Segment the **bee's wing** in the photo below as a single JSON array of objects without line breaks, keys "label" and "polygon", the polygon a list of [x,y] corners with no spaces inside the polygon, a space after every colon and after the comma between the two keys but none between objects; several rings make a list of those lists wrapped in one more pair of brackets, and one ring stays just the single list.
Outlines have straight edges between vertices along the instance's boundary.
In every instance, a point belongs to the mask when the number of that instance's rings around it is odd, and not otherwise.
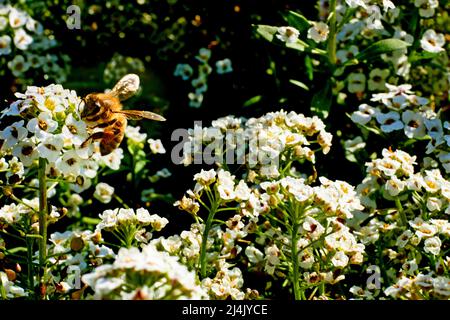
[{"label": "bee's wing", "polygon": [[119,113],[125,115],[127,119],[133,120],[137,120],[148,119],[158,121],[165,121],[167,120],[163,117],[155,113],[147,111],[135,110],[119,110],[114,112],[115,113]]},{"label": "bee's wing", "polygon": [[113,88],[109,93],[111,95],[116,97],[121,101],[123,101],[129,98],[135,94],[138,90],[140,85],[140,80],[138,75],[134,74],[127,74],[119,80]]}]

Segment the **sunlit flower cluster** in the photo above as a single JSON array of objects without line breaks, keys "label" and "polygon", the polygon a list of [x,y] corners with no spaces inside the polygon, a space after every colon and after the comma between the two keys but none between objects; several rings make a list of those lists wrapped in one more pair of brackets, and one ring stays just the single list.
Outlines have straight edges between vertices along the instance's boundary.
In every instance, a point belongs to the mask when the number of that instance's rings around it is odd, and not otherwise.
[{"label": "sunlit flower cluster", "polygon": [[[382,287],[385,295],[397,298],[417,299],[442,298],[450,294],[448,283],[450,281],[447,249],[449,244],[450,226],[448,218],[450,194],[450,182],[443,177],[438,169],[416,171],[415,164],[416,157],[399,150],[394,151],[383,149],[383,157],[367,163],[367,176],[357,188],[366,209],[355,220],[358,238],[366,245],[369,260],[366,264],[383,268],[386,273],[382,281]],[[374,293],[359,291],[355,289],[355,295],[369,299]],[[378,256],[384,258],[371,258]]]},{"label": "sunlit flower cluster", "polygon": [[[25,93],[15,93],[18,99],[2,112],[2,123],[11,123],[8,125],[4,125],[0,133],[1,149],[3,167],[8,168],[6,175],[8,184],[14,184],[20,182],[29,170],[36,166],[39,158],[45,159],[48,163],[48,177],[63,177],[72,182],[74,191],[84,190],[90,186],[90,180],[96,176],[99,166],[98,162],[101,158],[100,153],[95,150],[94,146],[85,148],[81,147],[82,143],[88,138],[89,134],[85,122],[81,120],[78,109],[82,102],[75,92],[65,89],[59,85],[52,85],[45,87],[28,87]],[[103,163],[112,165],[106,158]]]},{"label": "sunlit flower cluster", "polygon": [[212,159],[212,163],[225,163],[230,164],[229,156],[231,155],[234,164],[246,164],[251,170],[249,180],[253,181],[258,178],[276,178],[280,176],[281,169],[289,170],[291,164],[295,161],[307,161],[315,164],[315,151],[320,148],[324,154],[329,152],[331,145],[332,135],[326,131],[324,123],[316,116],[311,118],[294,112],[279,111],[269,113],[259,118],[244,119],[230,116],[218,119],[212,122],[212,126],[204,128],[197,126],[190,130],[189,140],[184,146],[183,163],[187,165],[194,163],[199,155],[207,156],[206,150],[211,147],[218,151]]},{"label": "sunlit flower cluster", "polygon": [[[96,226],[96,231],[100,232],[103,230],[113,233],[124,245],[128,247],[137,242],[147,243],[151,239],[152,235],[151,231],[160,231],[167,225],[168,220],[155,214],[150,214],[147,209],[142,208],[136,209],[138,210],[119,208],[121,209],[106,210],[101,214],[99,215],[101,222]],[[149,226],[152,228],[149,232],[146,228],[143,228]]]},{"label": "sunlit flower cluster", "polygon": [[96,268],[92,273],[87,274],[82,277],[83,282],[87,284],[94,292],[92,299],[148,300],[161,299],[201,299],[205,298],[205,294],[197,282],[194,272],[189,271],[186,267],[178,262],[178,258],[165,252],[158,251],[152,244],[144,246],[141,251],[138,248],[120,249],[115,260],[112,264],[106,264]]},{"label": "sunlit flower cluster", "polygon": [[450,136],[446,131],[450,126],[447,122],[443,122],[440,118],[440,113],[435,112],[430,104],[429,99],[415,95],[411,90],[412,86],[407,84],[397,86],[386,84],[389,91],[385,93],[372,94],[371,105],[365,103],[360,105],[357,110],[350,115],[353,122],[364,127],[369,127],[380,134],[393,134],[397,132],[403,133],[406,138],[418,140],[428,139],[429,141],[425,149],[426,154],[432,154],[436,160],[439,160],[446,172],[450,172],[450,168],[449,163],[450,159],[449,148]]},{"label": "sunlit flower cluster", "polygon": [[[404,24],[405,13],[411,10],[410,1],[382,1],[369,1],[349,0],[337,7],[338,15],[337,20],[343,24],[341,29],[337,35],[338,46],[337,51],[337,59],[339,64],[344,65],[357,57],[364,47],[381,39],[393,38],[404,41],[410,46],[381,55],[383,62],[377,62],[375,67],[368,70],[361,69],[356,72],[344,74],[346,83],[342,82],[338,85],[340,89],[346,85],[349,93],[355,94],[360,98],[364,96],[365,92],[376,92],[385,90],[385,83],[400,83],[404,81],[420,83],[420,90],[428,95],[433,93],[438,94],[449,90],[450,84],[446,76],[449,71],[447,64],[448,58],[446,52],[445,27],[448,23],[448,19],[435,20],[437,12],[445,12],[445,7],[439,7],[439,1],[431,0],[415,0],[414,4],[417,9],[417,24],[420,28],[420,33],[413,34]],[[355,15],[348,20],[346,14],[350,8],[357,10]],[[409,49],[416,45],[419,49]],[[432,63],[422,63],[426,61]],[[430,23],[432,18],[434,22]]]}]

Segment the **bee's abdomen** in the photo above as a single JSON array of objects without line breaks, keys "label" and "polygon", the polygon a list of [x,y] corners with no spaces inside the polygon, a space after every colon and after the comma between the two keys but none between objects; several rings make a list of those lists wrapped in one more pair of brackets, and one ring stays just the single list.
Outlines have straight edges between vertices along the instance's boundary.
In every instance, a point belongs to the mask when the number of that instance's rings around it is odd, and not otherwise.
[{"label": "bee's abdomen", "polygon": [[103,138],[100,143],[100,151],[102,156],[109,154],[117,148],[118,148],[124,137],[126,127],[127,123],[125,117],[117,117],[113,123],[109,126],[104,129],[104,133]]}]

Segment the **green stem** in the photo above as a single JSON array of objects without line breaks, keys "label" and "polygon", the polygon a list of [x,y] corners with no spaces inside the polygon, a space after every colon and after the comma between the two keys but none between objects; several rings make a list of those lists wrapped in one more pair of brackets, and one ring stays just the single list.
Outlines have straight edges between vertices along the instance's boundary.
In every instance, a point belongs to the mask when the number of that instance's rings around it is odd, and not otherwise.
[{"label": "green stem", "polygon": [[200,251],[200,274],[202,279],[206,277],[206,269],[207,261],[206,256],[208,237],[210,229],[211,229],[213,220],[216,213],[219,205],[218,202],[214,202],[208,214],[208,218],[207,219],[202,237],[202,241]]},{"label": "green stem", "polygon": [[332,65],[335,65],[337,61],[336,54],[336,38],[337,32],[336,11],[336,0],[330,0],[330,5],[329,26],[330,31],[329,33],[328,46],[327,48],[329,60]]},{"label": "green stem", "polygon": [[27,249],[27,260],[28,268],[27,272],[28,278],[28,286],[30,293],[34,293],[34,286],[33,257],[33,245],[34,239],[32,238],[28,238],[26,239]]},{"label": "green stem", "polygon": [[292,267],[293,271],[292,276],[292,281],[293,289],[295,300],[301,300],[302,296],[301,291],[299,285],[299,276],[298,253],[298,249],[297,245],[298,239],[298,216],[297,207],[292,213],[292,219],[291,242],[291,251]]},{"label": "green stem", "polygon": [[[39,254],[40,276],[40,285],[43,286],[45,281],[46,273],[46,262],[47,250],[46,246],[47,240],[47,217],[48,213],[47,202],[46,172],[46,160],[42,158],[39,158],[39,167],[38,171],[39,187],[39,233],[41,237],[39,241]],[[45,293],[43,297],[40,298],[45,298]]]}]

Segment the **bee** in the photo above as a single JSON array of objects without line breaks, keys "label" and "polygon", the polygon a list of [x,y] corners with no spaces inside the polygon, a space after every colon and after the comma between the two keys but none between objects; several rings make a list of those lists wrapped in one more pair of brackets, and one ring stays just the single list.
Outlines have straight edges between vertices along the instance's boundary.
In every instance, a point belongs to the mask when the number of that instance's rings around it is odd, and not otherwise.
[{"label": "bee", "polygon": [[139,88],[139,77],[134,74],[128,74],[119,80],[110,92],[104,93],[90,93],[83,99],[84,106],[81,112],[81,118],[87,125],[91,132],[98,128],[104,130],[94,132],[82,143],[81,147],[83,148],[93,141],[100,141],[100,152],[102,156],[107,155],[118,148],[124,137],[127,124],[127,119],[132,120],[137,120],[148,119],[158,121],[165,121],[165,118],[155,113],[141,110],[123,110],[121,102],[126,100],[135,94]]}]

